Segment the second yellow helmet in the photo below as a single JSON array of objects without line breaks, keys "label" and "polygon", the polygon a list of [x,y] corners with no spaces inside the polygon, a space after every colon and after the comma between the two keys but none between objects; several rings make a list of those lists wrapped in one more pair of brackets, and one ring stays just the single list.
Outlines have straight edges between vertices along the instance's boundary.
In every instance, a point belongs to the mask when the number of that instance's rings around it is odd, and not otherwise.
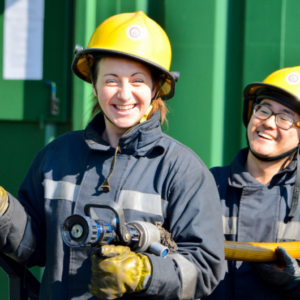
[{"label": "second yellow helmet", "polygon": [[300,115],[300,65],[295,67],[286,68],[275,71],[268,76],[261,82],[255,82],[250,84],[245,87],[244,94],[243,123],[247,126],[252,114],[253,108],[253,103],[258,102],[257,99],[258,98],[264,97],[278,102],[288,107]]}]

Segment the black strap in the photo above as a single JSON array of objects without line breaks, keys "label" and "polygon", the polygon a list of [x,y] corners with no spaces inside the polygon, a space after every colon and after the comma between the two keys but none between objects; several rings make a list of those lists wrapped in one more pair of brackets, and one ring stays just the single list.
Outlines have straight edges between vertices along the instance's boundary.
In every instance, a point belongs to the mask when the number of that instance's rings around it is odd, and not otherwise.
[{"label": "black strap", "polygon": [[288,156],[294,152],[298,149],[298,146],[297,146],[294,148],[288,151],[276,156],[272,157],[262,157],[257,155],[252,151],[250,145],[249,147],[249,143],[248,142],[249,149],[253,155],[254,156],[258,159],[262,161],[266,161],[266,162],[279,160],[283,158]]},{"label": "black strap", "polygon": [[111,165],[109,173],[103,184],[102,183],[101,187],[104,192],[108,192],[112,189],[111,188],[109,184],[110,177],[112,176],[114,169],[116,161],[116,157],[120,147],[118,143],[118,147],[117,145],[115,152]]},{"label": "black strap", "polygon": [[300,148],[299,146],[297,153],[297,164],[296,177],[294,189],[292,201],[291,208],[288,216],[289,218],[293,218],[294,217],[297,210],[298,205],[299,201],[300,182]]},{"label": "black strap", "polygon": [[27,300],[28,298],[32,300],[39,300],[40,283],[27,268],[4,254],[0,252],[0,266],[9,277],[9,291],[10,299],[17,300]]}]

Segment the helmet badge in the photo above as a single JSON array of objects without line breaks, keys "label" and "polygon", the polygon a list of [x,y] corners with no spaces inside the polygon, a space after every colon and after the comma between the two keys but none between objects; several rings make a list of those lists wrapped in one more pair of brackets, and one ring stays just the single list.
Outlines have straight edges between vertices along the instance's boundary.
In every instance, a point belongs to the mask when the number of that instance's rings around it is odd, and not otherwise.
[{"label": "helmet badge", "polygon": [[145,29],[138,25],[130,25],[127,30],[127,36],[132,40],[138,40],[145,39],[147,37],[147,33]]},{"label": "helmet badge", "polygon": [[299,83],[300,83],[300,74],[296,72],[291,72],[293,73],[289,73],[286,77],[286,82],[289,84],[295,85]]}]

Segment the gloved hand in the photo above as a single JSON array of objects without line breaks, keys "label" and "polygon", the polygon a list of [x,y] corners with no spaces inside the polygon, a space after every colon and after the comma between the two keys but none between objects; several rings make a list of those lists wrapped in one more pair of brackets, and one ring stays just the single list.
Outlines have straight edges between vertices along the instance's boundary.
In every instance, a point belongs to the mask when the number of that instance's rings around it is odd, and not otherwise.
[{"label": "gloved hand", "polygon": [[296,260],[291,256],[288,253],[285,249],[281,247],[277,247],[276,251],[277,257],[280,259],[276,262],[270,263],[256,263],[254,264],[260,275],[264,280],[271,284],[278,286],[282,286],[284,290],[289,291],[296,287],[296,286],[300,284],[300,268]]},{"label": "gloved hand", "polygon": [[101,254],[96,254],[92,255],[92,272],[91,283],[89,287],[91,294],[96,296],[100,299],[113,299],[121,297],[125,293],[139,292],[145,289],[144,280],[146,284],[152,272],[149,258],[145,255],[132,252],[129,247],[109,245],[101,246]]},{"label": "gloved hand", "polygon": [[0,186],[0,216],[2,216],[6,211],[8,207],[8,198],[7,193],[4,188]]}]

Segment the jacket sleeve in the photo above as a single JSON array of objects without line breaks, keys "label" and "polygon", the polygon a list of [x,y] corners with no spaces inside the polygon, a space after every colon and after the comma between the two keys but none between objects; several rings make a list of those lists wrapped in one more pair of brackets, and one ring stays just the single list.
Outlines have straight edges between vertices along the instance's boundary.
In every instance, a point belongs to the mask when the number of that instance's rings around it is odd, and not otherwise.
[{"label": "jacket sleeve", "polygon": [[19,201],[8,193],[9,206],[4,215],[0,217],[0,226],[1,230],[0,239],[0,250],[17,261],[20,262],[27,260],[27,266],[30,267],[34,265],[38,265],[43,266],[45,262],[45,231],[43,202],[44,196],[42,181],[39,166],[40,164],[38,155],[33,163],[20,188],[18,194]]},{"label": "jacket sleeve", "polygon": [[[298,284],[293,290],[289,291],[284,291],[282,287],[281,289],[282,297],[284,297],[284,299],[300,299],[300,283],[298,280]],[[300,267],[300,260],[298,259],[296,259],[297,262],[299,267]]]},{"label": "jacket sleeve", "polygon": [[221,214],[220,202],[215,182],[211,174],[202,162],[193,160],[187,166],[179,168],[171,175],[172,179],[170,183],[168,212],[166,226],[170,231],[174,240],[178,246],[178,251],[171,254],[166,258],[163,258],[152,255],[148,255],[151,261],[152,267],[152,277],[148,289],[143,293],[148,296],[152,295],[157,299],[192,299],[202,297],[211,293],[223,276],[224,248],[224,239],[222,231]]},{"label": "jacket sleeve", "polygon": [[282,297],[284,297],[284,299],[300,299],[300,282],[299,284],[293,291],[287,292],[280,292],[282,293]]}]

